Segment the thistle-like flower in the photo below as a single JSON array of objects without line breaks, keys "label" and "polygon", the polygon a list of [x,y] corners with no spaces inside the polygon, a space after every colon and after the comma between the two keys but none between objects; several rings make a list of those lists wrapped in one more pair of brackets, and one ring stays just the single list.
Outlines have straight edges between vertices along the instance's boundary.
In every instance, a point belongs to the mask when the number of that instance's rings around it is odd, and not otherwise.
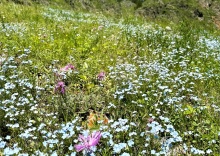
[{"label": "thistle-like flower", "polygon": [[58,93],[64,94],[65,92],[65,83],[63,81],[59,81],[56,85],[55,88],[55,92],[60,92]]},{"label": "thistle-like flower", "polygon": [[75,69],[75,67],[71,64],[67,64],[66,66],[60,69],[60,71],[64,72],[68,72],[67,71]]},{"label": "thistle-like flower", "polygon": [[87,136],[79,135],[79,136],[78,140],[82,143],[80,144],[78,144],[74,146],[77,152],[79,152],[83,150],[85,150],[86,153],[90,153],[93,152],[92,149],[92,147],[94,147],[98,144],[101,137],[101,132],[99,131],[97,132],[93,132],[91,135]]},{"label": "thistle-like flower", "polygon": [[105,72],[100,72],[97,77],[99,81],[100,79],[100,81],[104,80],[105,76]]}]

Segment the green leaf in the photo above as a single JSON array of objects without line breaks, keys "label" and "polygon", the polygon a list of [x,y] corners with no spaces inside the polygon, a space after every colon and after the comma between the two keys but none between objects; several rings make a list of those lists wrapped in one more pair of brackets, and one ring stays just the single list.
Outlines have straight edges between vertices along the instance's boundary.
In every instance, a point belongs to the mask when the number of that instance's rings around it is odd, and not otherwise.
[{"label": "green leaf", "polygon": [[88,64],[85,62],[84,61],[83,68],[86,69],[88,68]]},{"label": "green leaf", "polygon": [[187,110],[184,111],[185,116],[186,115],[190,115],[194,113],[195,113],[195,109],[190,105],[188,105],[186,106]]},{"label": "green leaf", "polygon": [[86,81],[88,79],[87,76],[83,75],[79,75],[80,79],[83,79],[81,80]]}]

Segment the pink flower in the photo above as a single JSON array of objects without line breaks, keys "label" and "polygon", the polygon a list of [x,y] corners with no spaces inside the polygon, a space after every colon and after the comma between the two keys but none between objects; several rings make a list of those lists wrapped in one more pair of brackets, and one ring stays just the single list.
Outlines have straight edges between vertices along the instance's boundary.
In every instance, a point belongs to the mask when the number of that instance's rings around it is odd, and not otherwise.
[{"label": "pink flower", "polygon": [[79,152],[83,150],[86,150],[86,152],[90,152],[92,151],[91,147],[96,146],[98,144],[101,137],[101,132],[97,131],[99,132],[95,132],[88,136],[79,135],[79,136],[78,140],[81,141],[81,144],[76,145],[74,146],[77,152]]},{"label": "pink flower", "polygon": [[100,81],[104,80],[105,76],[105,72],[100,72],[97,77],[99,81],[100,79]]},{"label": "pink flower", "polygon": [[65,92],[65,83],[63,81],[59,81],[56,85],[55,88],[55,92],[60,92],[58,93],[64,94]]},{"label": "pink flower", "polygon": [[67,71],[75,69],[75,67],[71,64],[67,64],[66,66],[60,69],[60,71],[67,72]]},{"label": "pink flower", "polygon": [[[150,117],[149,119],[148,117],[148,123],[150,123],[150,125],[153,121],[154,123],[154,118]],[[147,125],[146,130],[149,130],[149,127]]]},{"label": "pink flower", "polygon": [[149,118],[148,119],[148,123],[151,123],[155,120],[151,117]]}]

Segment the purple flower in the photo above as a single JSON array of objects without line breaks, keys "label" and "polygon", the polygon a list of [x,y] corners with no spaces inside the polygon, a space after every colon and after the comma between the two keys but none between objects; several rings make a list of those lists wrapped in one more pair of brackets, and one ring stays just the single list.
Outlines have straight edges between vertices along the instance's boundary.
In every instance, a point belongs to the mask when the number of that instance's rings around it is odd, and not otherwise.
[{"label": "purple flower", "polygon": [[67,64],[66,66],[60,69],[60,71],[67,72],[67,71],[75,69],[75,67],[71,64]]},{"label": "purple flower", "polygon": [[101,132],[99,131],[97,132],[95,132],[88,136],[79,135],[79,136],[78,140],[81,141],[81,144],[78,144],[74,146],[77,152],[79,152],[83,150],[87,150],[85,151],[88,152],[88,153],[92,151],[91,147],[92,149],[92,147],[97,145],[98,144],[101,137]]},{"label": "purple flower", "polygon": [[105,76],[105,72],[100,72],[97,77],[99,81],[100,79],[100,81],[103,80],[104,80]]},{"label": "purple flower", "polygon": [[65,83],[63,81],[59,81],[56,85],[55,88],[55,92],[60,92],[58,93],[64,94],[65,92]]}]

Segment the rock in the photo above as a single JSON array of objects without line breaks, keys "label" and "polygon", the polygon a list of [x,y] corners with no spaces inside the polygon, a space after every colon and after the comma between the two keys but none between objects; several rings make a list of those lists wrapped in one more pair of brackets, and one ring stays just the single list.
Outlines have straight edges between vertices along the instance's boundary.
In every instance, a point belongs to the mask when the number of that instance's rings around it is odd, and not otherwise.
[{"label": "rock", "polygon": [[194,15],[201,18],[202,16],[203,18],[203,13],[197,9],[195,10],[194,11]]}]

